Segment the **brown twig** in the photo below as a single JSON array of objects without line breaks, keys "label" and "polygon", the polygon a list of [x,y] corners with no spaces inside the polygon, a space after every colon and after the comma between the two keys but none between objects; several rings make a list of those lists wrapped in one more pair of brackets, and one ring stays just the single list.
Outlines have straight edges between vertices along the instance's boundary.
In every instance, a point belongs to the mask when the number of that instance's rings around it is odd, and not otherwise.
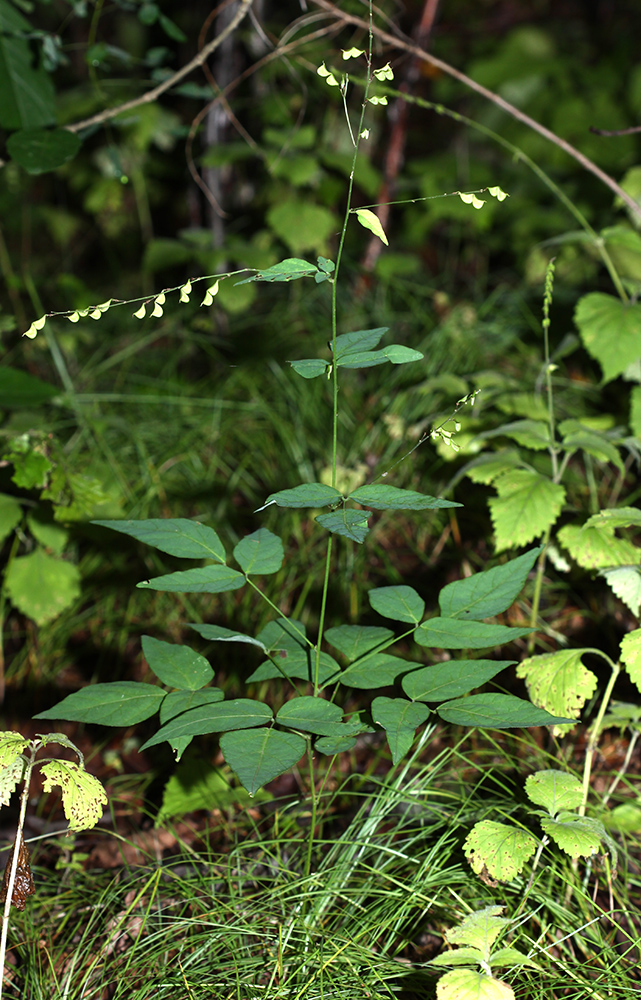
[{"label": "brown twig", "polygon": [[588,129],[591,133],[602,136],[611,137],[634,134],[641,132],[641,125],[626,128],[613,130],[600,129],[592,126]]},{"label": "brown twig", "polygon": [[[400,49],[432,65],[495,104],[508,114],[520,121],[562,149],[607,186],[624,202],[637,217],[641,220],[641,206],[612,178],[572,145],[505,100],[442,60],[432,55],[419,46],[401,37],[397,37],[373,25],[373,33],[384,43],[396,49]],[[342,23],[356,26],[368,32],[370,28],[368,21],[340,10],[328,0],[310,0],[317,6],[331,14]]]}]

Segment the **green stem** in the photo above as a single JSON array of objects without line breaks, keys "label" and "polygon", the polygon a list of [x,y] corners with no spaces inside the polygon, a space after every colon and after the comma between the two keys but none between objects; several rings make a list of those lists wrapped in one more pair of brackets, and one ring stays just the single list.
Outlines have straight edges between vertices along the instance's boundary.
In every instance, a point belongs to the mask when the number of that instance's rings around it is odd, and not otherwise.
[{"label": "green stem", "polygon": [[307,840],[307,847],[304,871],[304,876],[306,880],[311,872],[313,848],[315,840],[314,835],[317,818],[317,806],[318,804],[315,783],[315,778],[313,752],[310,741],[307,742],[307,751],[310,779],[311,813],[310,831]]},{"label": "green stem", "polygon": [[23,757],[25,764],[23,779],[23,787],[20,800],[20,810],[17,830],[2,919],[2,930],[0,936],[0,1000],[2,1000],[6,951],[10,914],[18,864],[18,858],[23,839],[23,831],[28,801],[29,786],[36,753],[39,748],[39,741],[32,741],[30,759]]},{"label": "green stem", "polygon": [[[585,757],[583,777],[583,801],[578,811],[580,815],[584,816],[587,803],[592,766],[603,719],[608,708],[614,686],[618,676],[622,669],[619,663],[614,663],[607,657],[600,653],[612,665],[612,672],[602,699],[598,714],[589,732],[590,733]],[[595,649],[590,652],[597,652]]]}]

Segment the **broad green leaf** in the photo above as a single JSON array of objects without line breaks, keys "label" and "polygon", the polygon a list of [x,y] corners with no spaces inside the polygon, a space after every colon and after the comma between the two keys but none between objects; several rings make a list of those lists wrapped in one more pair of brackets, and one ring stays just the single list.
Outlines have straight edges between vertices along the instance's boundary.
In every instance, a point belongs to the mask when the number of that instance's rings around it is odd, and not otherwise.
[{"label": "broad green leaf", "polygon": [[402,679],[402,688],[408,697],[416,701],[441,702],[461,697],[490,680],[498,673],[517,661],[500,661],[480,659],[478,660],[450,660],[415,670]]},{"label": "broad green leaf", "polygon": [[597,514],[593,515],[585,522],[584,529],[595,527],[608,526],[615,528],[633,526],[641,527],[641,509],[633,507],[620,507],[602,510]]},{"label": "broad green leaf", "polygon": [[22,520],[22,507],[14,497],[6,494],[0,494],[0,542],[4,540]]},{"label": "broad green leaf", "polygon": [[166,694],[164,690],[151,684],[135,682],[112,682],[114,683],[92,684],[69,695],[52,708],[35,716],[39,719],[60,719],[113,726],[130,726],[145,720],[157,712]]},{"label": "broad green leaf", "polygon": [[362,226],[370,231],[382,241],[387,246],[389,243],[380,220],[374,212],[369,209],[356,209],[355,213],[359,222]]},{"label": "broad green leaf", "polygon": [[425,603],[418,593],[411,587],[403,585],[397,585],[372,589],[368,593],[368,597],[371,607],[381,615],[396,621],[418,624],[423,616],[425,609]]},{"label": "broad green leaf", "polygon": [[[335,214],[323,205],[313,203],[309,196],[307,199],[289,196],[284,200],[280,200],[267,210],[266,218],[270,229],[296,254],[305,252],[309,250],[322,253],[327,247],[327,242],[340,227],[338,220]],[[301,273],[293,273],[292,278],[306,276]],[[292,280],[289,278],[279,278],[278,280]],[[309,273],[318,273],[314,266],[314,271]]]},{"label": "broad green leaf", "polygon": [[212,559],[220,563],[225,563],[225,550],[215,530],[198,522],[182,518],[164,519],[92,521],[94,523],[128,535],[146,544],[174,556],[192,559]]},{"label": "broad green leaf", "polygon": [[486,438],[492,438],[496,436],[505,436],[511,438],[524,447],[534,450],[547,450],[550,446],[550,440],[549,423],[542,421],[523,419],[503,425],[479,436]]},{"label": "broad green leaf", "polygon": [[517,469],[500,476],[494,483],[499,496],[488,500],[495,537],[497,551],[528,543],[545,532],[556,520],[561,511],[566,494],[565,489],[561,484],[556,484],[534,471]]},{"label": "broad green leaf", "polygon": [[429,961],[430,966],[439,967],[444,967],[469,966],[479,964],[487,960],[485,953],[478,949],[469,947],[460,947],[462,948],[449,949],[442,952]]},{"label": "broad green leaf", "polygon": [[528,658],[522,661],[517,668],[517,677],[525,680],[528,693],[534,704],[554,714],[566,716],[573,720],[578,719],[586,700],[592,696],[596,688],[597,679],[593,672],[585,668],[581,662],[584,650],[561,650],[548,654],[543,654]]},{"label": "broad green leaf", "polygon": [[217,593],[236,590],[243,586],[246,582],[245,575],[225,565],[215,564],[163,575],[137,584],[139,589],[149,589],[167,592],[192,593]]},{"label": "broad green leaf", "polygon": [[224,694],[222,690],[217,688],[205,688],[197,690],[184,690],[171,692],[167,694],[161,705],[159,715],[161,726],[171,719],[191,709],[218,703],[224,700]]},{"label": "broad green leaf", "polygon": [[416,728],[425,722],[431,712],[426,706],[415,704],[402,698],[393,699],[385,697],[376,697],[372,704],[372,717],[374,721],[385,729],[394,765],[404,758],[408,752],[414,740]]},{"label": "broad green leaf", "polygon": [[315,740],[314,745],[314,750],[326,756],[331,756],[351,750],[356,745],[357,741],[356,737],[348,736],[324,736]]},{"label": "broad green leaf", "polygon": [[[274,659],[265,661],[259,665],[247,679],[248,684],[271,679],[281,679],[285,677],[313,682],[315,677],[316,661],[315,651],[311,647],[303,649],[282,650],[274,654]],[[324,684],[331,678],[338,680],[340,672],[340,668],[338,664],[330,655],[321,651],[319,667],[319,683]]]},{"label": "broad green leaf", "polygon": [[30,128],[14,132],[7,141],[7,149],[12,159],[30,174],[36,175],[55,170],[76,156],[81,146],[81,140],[77,134],[61,128],[52,129]]},{"label": "broad green leaf", "polygon": [[641,304],[633,302],[624,303],[619,298],[600,292],[594,292],[580,298],[575,309],[574,319],[584,345],[589,354],[600,364],[603,372],[603,381],[607,383],[625,372],[630,365],[641,357]]},{"label": "broad green leaf", "polygon": [[315,265],[299,258],[288,258],[280,262],[243,280],[235,283],[239,285],[258,281],[281,282],[295,280],[304,277],[315,275],[318,269]]},{"label": "broad green leaf", "polygon": [[11,797],[15,791],[18,784],[23,781],[25,766],[25,761],[20,756],[11,763],[7,765],[0,765],[0,807],[9,805]]},{"label": "broad green leaf", "polygon": [[306,379],[312,379],[320,376],[326,373],[329,369],[329,363],[321,359],[303,359],[301,360],[288,362],[296,372],[297,374]]},{"label": "broad green leaf", "polygon": [[540,546],[504,564],[456,581],[443,587],[439,594],[439,606],[443,617],[460,618],[475,620],[481,620],[501,613],[509,608],[523,588],[527,577],[542,549]]},{"label": "broad green leaf", "polygon": [[29,22],[23,18],[7,0],[0,0],[0,126],[5,129],[37,128],[55,123],[55,94],[51,76],[42,65],[31,44],[32,28]]},{"label": "broad green leaf", "polygon": [[525,786],[526,793],[530,801],[545,808],[553,818],[562,810],[575,810],[583,803],[583,791],[581,782],[575,776],[563,771],[550,769],[537,772],[528,776]]},{"label": "broad green leaf", "polygon": [[426,495],[412,490],[408,490],[386,485],[369,485],[360,487],[350,494],[349,499],[371,508],[381,510],[401,509],[410,510],[439,509],[463,506],[454,502]]},{"label": "broad green leaf", "polygon": [[26,519],[28,528],[39,543],[55,555],[61,556],[69,541],[69,531],[59,523],[54,522],[50,511],[43,506],[39,505],[28,513]]},{"label": "broad green leaf", "polygon": [[336,348],[334,357],[336,362],[348,362],[350,355],[357,355],[363,352],[370,351],[377,347],[384,334],[388,331],[389,327],[381,327],[367,330],[360,330],[351,332],[337,336],[336,341]]},{"label": "broad green leaf", "polygon": [[13,368],[0,365],[0,409],[13,409],[37,407],[42,405],[61,395],[61,390],[55,386],[23,371]]},{"label": "broad green leaf", "polygon": [[544,831],[562,850],[573,858],[583,857],[588,858],[600,852],[602,844],[602,836],[605,836],[605,830],[599,822],[589,818],[562,812],[556,820],[546,816],[541,819],[541,826]]},{"label": "broad green leaf", "polygon": [[361,723],[343,723],[343,711],[339,706],[320,697],[308,696],[302,696],[289,699],[277,713],[276,720],[280,725],[321,736],[352,736],[362,731],[363,727]]},{"label": "broad green leaf", "polygon": [[23,752],[29,745],[29,741],[20,734],[12,731],[0,732],[0,767],[7,767],[13,764],[20,757]]},{"label": "broad green leaf", "polygon": [[11,602],[23,613],[39,625],[44,625],[53,620],[77,600],[81,592],[81,581],[79,569],[76,565],[59,557],[47,553],[39,547],[28,555],[18,557],[12,560],[5,574],[4,585]]},{"label": "broad green leaf", "polygon": [[629,540],[615,537],[613,526],[606,524],[588,527],[568,524],[559,530],[557,536],[559,541],[577,563],[584,568],[595,569],[608,567],[633,565],[641,561],[641,549],[636,548]]},{"label": "broad green leaf", "polygon": [[630,610],[635,617],[639,618],[641,609],[641,572],[637,566],[627,566],[601,570],[600,572],[614,593]]},{"label": "broad green leaf", "polygon": [[453,969],[441,977],[437,983],[436,992],[436,1000],[514,1000],[515,996],[514,991],[507,983],[480,972],[470,969]]},{"label": "broad green leaf", "polygon": [[463,473],[474,482],[489,485],[496,479],[503,474],[521,466],[523,464],[519,451],[512,449],[503,449],[496,453],[480,455],[468,463]]},{"label": "broad green leaf", "polygon": [[306,639],[306,632],[304,624],[294,619],[279,618],[268,623],[255,638],[269,653],[278,650],[287,650],[294,651],[311,649],[311,644]]},{"label": "broad green leaf", "polygon": [[147,636],[142,636],[142,647],[144,655],[150,667],[162,683],[170,687],[194,691],[204,687],[212,681],[214,673],[208,661],[189,647],[166,642]]},{"label": "broad green leaf", "polygon": [[256,646],[265,652],[267,651],[263,643],[257,639],[239,632],[216,625],[189,623],[189,627],[196,631],[204,638],[210,641],[221,641],[245,643]]},{"label": "broad green leaf", "polygon": [[503,916],[504,906],[490,905],[474,912],[465,917],[457,926],[446,931],[447,943],[473,947],[482,952],[486,961],[489,959],[494,942],[498,937],[509,925],[509,920]]},{"label": "broad green leaf", "polygon": [[419,645],[445,649],[477,649],[497,646],[531,634],[533,628],[519,628],[460,619],[436,617],[422,623],[414,632],[414,639]]},{"label": "broad green leaf", "polygon": [[628,675],[640,692],[641,690],[641,629],[636,629],[624,636],[621,645],[621,661],[625,664]]},{"label": "broad green leaf", "polygon": [[483,820],[473,826],[464,843],[465,855],[476,875],[487,874],[493,879],[504,882],[511,881],[522,872],[525,865],[535,852],[538,845],[537,838],[525,830],[505,824],[487,820]]},{"label": "broad green leaf", "polygon": [[315,519],[322,527],[331,532],[347,538],[359,544],[363,542],[369,531],[368,520],[371,514],[367,512],[350,509],[342,509],[326,514],[319,515]]},{"label": "broad green leaf", "polygon": [[348,660],[352,661],[377,648],[392,639],[394,634],[391,630],[379,627],[355,625],[342,625],[328,629],[325,633],[325,640],[346,656]]},{"label": "broad green leaf", "polygon": [[393,685],[399,676],[418,667],[418,663],[385,653],[375,653],[352,664],[339,676],[340,683],[349,687],[365,690],[372,690]]},{"label": "broad green leaf", "polygon": [[252,796],[263,786],[296,765],[306,751],[306,740],[299,735],[268,728],[262,728],[244,732],[229,732],[220,738],[220,746],[225,760],[235,773],[248,792]]},{"label": "broad green leaf", "polygon": [[623,475],[624,469],[623,463],[618,449],[605,435],[581,425],[577,420],[565,420],[559,426],[559,430],[563,437],[563,448],[569,452],[581,450],[593,457],[598,461],[613,464]]},{"label": "broad green leaf", "polygon": [[[178,818],[198,810],[205,810],[209,813],[215,810],[225,811],[236,806],[247,807],[251,800],[245,789],[231,786],[228,775],[230,769],[226,767],[220,768],[209,765],[205,760],[194,757],[180,763],[164,786],[162,804],[155,824],[157,828],[167,819]],[[262,798],[266,800],[270,798],[266,793]]]},{"label": "broad green leaf", "polygon": [[320,483],[310,483],[283,490],[268,496],[265,503],[258,511],[265,509],[268,505],[275,504],[280,507],[293,508],[317,508],[339,502],[343,499],[341,493],[333,487]]},{"label": "broad green leaf", "polygon": [[169,742],[179,760],[183,750],[184,738],[208,734],[256,727],[272,720],[272,710],[264,703],[250,699],[237,699],[206,705],[191,709],[174,718],[160,728],[157,733],[143,744],[140,752],[165,741]]},{"label": "broad green leaf", "polygon": [[64,814],[68,821],[70,830],[76,832],[94,827],[100,819],[108,800],[104,789],[100,781],[74,761],[51,760],[41,766],[41,773],[44,777],[43,788],[45,793],[50,792],[54,785],[61,787]]},{"label": "broad green leaf", "polygon": [[534,726],[549,726],[562,724],[572,721],[567,718],[553,715],[529,702],[511,695],[496,694],[473,695],[443,704],[437,710],[439,716],[446,722],[469,727],[495,729],[524,728]]},{"label": "broad green leaf", "polygon": [[233,551],[234,557],[246,575],[264,575],[277,572],[282,566],[284,555],[283,545],[280,538],[266,528],[261,528],[239,541]]},{"label": "broad green leaf", "polygon": [[349,369],[360,369],[378,366],[388,361],[394,364],[404,364],[423,359],[422,353],[402,345],[393,344],[376,351],[350,352],[346,360],[336,360],[337,367],[343,367]]},{"label": "broad green leaf", "polygon": [[541,971],[541,966],[521,952],[517,949],[508,946],[492,952],[491,963],[493,969],[503,968],[526,967]]}]

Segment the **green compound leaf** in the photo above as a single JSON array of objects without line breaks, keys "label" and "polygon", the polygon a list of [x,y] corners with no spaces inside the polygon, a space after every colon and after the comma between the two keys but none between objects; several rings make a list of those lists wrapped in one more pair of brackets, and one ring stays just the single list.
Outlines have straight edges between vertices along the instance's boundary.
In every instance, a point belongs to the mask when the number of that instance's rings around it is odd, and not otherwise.
[{"label": "green compound leaf", "polygon": [[413,703],[401,698],[393,699],[385,697],[377,697],[372,704],[372,717],[374,721],[385,729],[392,757],[393,764],[397,764],[408,752],[414,740],[416,728],[424,723],[430,714],[430,710],[426,706]]},{"label": "green compound leaf", "polygon": [[189,627],[200,634],[204,638],[210,641],[215,641],[238,642],[253,645],[259,648],[264,652],[268,651],[262,642],[255,638],[239,632],[219,626],[214,625],[189,623]]},{"label": "green compound leaf", "polygon": [[318,508],[342,501],[342,495],[336,488],[320,483],[304,484],[269,495],[264,505],[256,511],[262,511],[271,504],[275,504],[280,507],[293,508]]},{"label": "green compound leaf", "polygon": [[245,732],[229,732],[220,738],[220,746],[225,760],[238,777],[244,787],[252,796],[263,786],[296,765],[306,751],[306,740],[299,735],[266,728],[262,728]]},{"label": "green compound leaf", "polygon": [[76,156],[81,146],[81,141],[78,135],[65,129],[23,129],[12,134],[7,141],[7,149],[12,159],[30,174],[35,175],[55,170]]},{"label": "green compound leaf", "polygon": [[425,609],[425,603],[418,593],[411,587],[403,585],[375,588],[368,592],[368,597],[371,607],[381,615],[396,621],[418,624],[423,616]]},{"label": "green compound leaf", "polygon": [[288,258],[235,284],[240,285],[258,281],[281,282],[295,280],[301,278],[317,274],[318,269],[315,265],[299,258]]},{"label": "green compound leaf", "polygon": [[142,636],[142,647],[144,655],[150,667],[162,683],[170,687],[192,691],[199,690],[212,681],[214,673],[208,661],[189,647],[166,642],[147,636]]},{"label": "green compound leaf", "polygon": [[603,293],[597,292],[583,296],[577,303],[574,318],[584,345],[589,354],[600,364],[603,372],[603,381],[607,383],[625,372],[628,367],[640,358],[641,352],[641,304],[630,302],[624,303],[619,299]]},{"label": "green compound leaf", "polygon": [[437,985],[437,1000],[514,1000],[515,994],[511,987],[505,982],[471,969],[462,968],[449,971],[440,978]]},{"label": "green compound leaf", "polygon": [[327,756],[331,756],[351,750],[356,745],[357,741],[356,737],[344,736],[333,737],[327,736],[316,739],[314,743],[314,749],[320,753]]},{"label": "green compound leaf", "polygon": [[364,727],[361,722],[349,723],[342,722],[343,713],[340,707],[322,698],[311,696],[300,696],[289,700],[279,711],[276,717],[277,722],[281,725],[317,735],[330,737],[353,736],[363,731]]},{"label": "green compound leaf", "polygon": [[641,560],[641,551],[626,539],[616,538],[613,525],[604,524],[600,526],[590,526],[566,525],[557,533],[558,540],[578,564],[584,568],[591,569],[633,565]]},{"label": "green compound leaf", "polygon": [[47,553],[39,547],[28,555],[15,558],[10,564],[5,574],[4,586],[13,604],[23,613],[39,625],[44,625],[53,620],[77,600],[81,591],[81,580],[79,570],[77,566],[59,557]]},{"label": "green compound leaf", "polygon": [[523,871],[525,865],[535,852],[538,845],[537,839],[527,831],[493,821],[485,820],[475,824],[464,842],[465,855],[473,870],[477,875],[486,874],[499,881],[510,881]]},{"label": "green compound leaf", "polygon": [[378,345],[384,334],[389,330],[388,326],[366,330],[353,331],[336,337],[334,358],[336,363],[348,364],[351,356],[355,357],[361,353],[371,351]]},{"label": "green compound leaf", "polygon": [[501,613],[509,608],[523,588],[527,577],[543,548],[539,547],[529,551],[505,564],[451,583],[442,588],[439,594],[439,606],[443,617],[481,620]]},{"label": "green compound leaf", "polygon": [[441,702],[461,697],[490,680],[508,666],[512,665],[517,661],[500,661],[481,659],[477,660],[452,660],[415,670],[403,678],[402,687],[406,695],[414,701]]},{"label": "green compound leaf", "polygon": [[224,564],[226,556],[224,548],[216,532],[209,527],[187,519],[177,518],[175,519],[118,520],[97,520],[90,522],[128,535],[146,544],[174,556],[192,559],[211,559]]},{"label": "green compound leaf", "polygon": [[277,572],[281,568],[284,558],[284,549],[280,538],[266,528],[261,528],[241,540],[235,547],[233,551],[234,557],[246,575],[265,575]]},{"label": "green compound leaf", "polygon": [[[247,678],[248,684],[266,680],[288,678],[303,680],[307,682],[313,682],[315,677],[316,661],[316,654],[312,648],[298,649],[291,650],[282,650],[274,654],[274,659],[265,661]],[[323,686],[330,679],[338,680],[340,669],[338,664],[330,655],[321,651],[319,666],[319,681]]]},{"label": "green compound leaf", "polygon": [[158,710],[166,692],[162,689],[150,684],[135,682],[114,682],[102,684],[93,684],[69,695],[51,709],[38,714],[35,718],[42,719],[60,719],[113,726],[130,726],[143,721],[152,716]]},{"label": "green compound leaf", "polygon": [[453,508],[462,506],[461,504],[426,495],[412,490],[408,490],[386,485],[371,485],[359,487],[349,495],[349,499],[355,501],[364,506],[379,510],[392,510],[396,509],[415,510]]},{"label": "green compound leaf", "polygon": [[371,514],[367,512],[350,509],[342,509],[330,513],[317,516],[314,520],[327,530],[361,544],[369,532],[368,520]]},{"label": "green compound leaf", "polygon": [[224,692],[217,688],[204,688],[206,689],[175,691],[167,694],[161,705],[159,715],[161,726],[182,713],[195,708],[218,703],[224,700]]},{"label": "green compound leaf", "polygon": [[600,575],[604,577],[609,586],[615,594],[630,610],[637,619],[641,610],[641,571],[635,566],[627,566],[601,570]]},{"label": "green compound leaf", "polygon": [[108,800],[104,788],[98,779],[84,770],[78,763],[68,761],[54,760],[42,765],[41,772],[44,776],[43,789],[45,793],[50,791],[54,785],[60,786],[62,793],[63,809],[69,824],[69,829],[76,832],[93,827],[101,818],[104,806]]},{"label": "green compound leaf", "polygon": [[272,710],[264,703],[250,699],[235,699],[214,704],[210,704],[191,709],[176,717],[160,728],[157,733],[142,745],[141,752],[164,741],[169,742],[179,760],[186,745],[184,738],[213,733],[252,728],[272,720]]},{"label": "green compound leaf", "polygon": [[335,361],[337,366],[349,369],[359,369],[372,367],[380,365],[388,361],[394,364],[401,364],[410,363],[422,359],[424,355],[420,352],[401,345],[393,344],[376,351],[350,352],[346,361],[340,360]]},{"label": "green compound leaf", "polygon": [[0,542],[4,540],[22,520],[22,507],[14,497],[9,495],[0,494]]},{"label": "green compound leaf", "polygon": [[641,690],[641,629],[636,629],[625,636],[621,643],[621,660],[625,664],[628,675],[640,692]]},{"label": "green compound leaf", "polygon": [[478,694],[445,703],[436,710],[442,719],[453,724],[470,727],[494,729],[523,728],[534,726],[548,726],[566,723],[570,720],[564,717],[557,717],[533,705],[529,702],[510,695],[496,694]]},{"label": "green compound leaf", "polygon": [[607,525],[613,528],[633,526],[641,526],[641,509],[632,507],[621,507],[619,508],[605,509],[596,514],[591,516],[585,523],[584,528],[598,527]]},{"label": "green compound leaf", "polygon": [[581,782],[574,776],[565,772],[550,769],[534,773],[527,778],[525,788],[528,797],[534,804],[544,807],[553,818],[562,810],[571,810],[576,809],[583,803],[583,791]]},{"label": "green compound leaf", "polygon": [[340,652],[350,661],[355,660],[367,653],[388,642],[394,637],[394,633],[388,629],[379,627],[355,625],[342,625],[328,629],[325,633],[325,640]]},{"label": "green compound leaf", "polygon": [[0,732],[0,767],[7,767],[16,762],[23,752],[29,746],[29,741],[18,733],[10,731]]},{"label": "green compound leaf", "polygon": [[606,835],[602,824],[595,820],[573,814],[561,813],[557,819],[546,817],[541,818],[541,826],[545,833],[566,853],[575,859],[581,857],[588,858],[600,852],[603,840]]},{"label": "green compound leaf", "polygon": [[[517,668],[517,677],[525,680],[528,693],[534,704],[554,714],[566,716],[574,720],[578,719],[586,700],[592,696],[596,688],[597,679],[593,672],[584,667],[581,661],[584,650],[562,650],[549,654],[543,654],[525,659]],[[567,730],[555,730],[556,735]]]},{"label": "green compound leaf", "polygon": [[424,622],[414,631],[414,639],[419,645],[446,649],[478,649],[501,645],[530,634],[533,628],[519,628],[460,619],[436,617]]},{"label": "green compound leaf", "polygon": [[418,663],[385,653],[374,653],[352,664],[339,676],[340,683],[348,687],[365,690],[374,690],[378,688],[393,685],[399,676],[417,668]]},{"label": "green compound leaf", "polygon": [[542,534],[555,522],[561,511],[565,499],[566,491],[562,485],[553,483],[545,477],[533,471],[516,469],[499,477],[493,482],[499,496],[488,500],[495,535],[496,551],[527,544]]},{"label": "green compound leaf", "polygon": [[297,373],[302,377],[306,379],[312,379],[327,373],[329,369],[329,363],[320,359],[305,359],[301,360],[288,362]]},{"label": "green compound leaf", "polygon": [[194,593],[217,593],[236,590],[242,587],[246,582],[245,575],[225,565],[216,564],[163,575],[137,584],[139,589],[149,589],[167,592]]},{"label": "green compound leaf", "polygon": [[306,632],[304,624],[294,619],[280,618],[269,622],[256,638],[269,653],[278,650],[287,650],[294,651],[311,649],[311,644],[306,639]]}]

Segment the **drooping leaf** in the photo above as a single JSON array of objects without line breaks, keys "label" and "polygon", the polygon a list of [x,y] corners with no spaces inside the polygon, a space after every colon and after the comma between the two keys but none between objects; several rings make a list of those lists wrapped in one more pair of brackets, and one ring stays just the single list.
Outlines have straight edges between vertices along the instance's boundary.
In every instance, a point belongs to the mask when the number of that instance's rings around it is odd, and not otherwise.
[{"label": "drooping leaf", "polygon": [[414,633],[414,638],[417,643],[423,646],[447,649],[478,649],[501,645],[530,634],[533,628],[518,628],[469,620],[436,617],[423,622]]},{"label": "drooping leaf", "polygon": [[323,507],[342,500],[342,495],[336,488],[320,483],[310,483],[279,491],[268,496],[264,505],[257,510],[260,511],[272,504],[282,507],[297,509],[307,507],[314,508]]},{"label": "drooping leaf", "polygon": [[314,519],[325,529],[360,544],[365,540],[369,530],[368,521],[371,514],[365,511],[359,511],[352,509],[342,509],[326,514],[319,515]]},{"label": "drooping leaf", "polygon": [[214,673],[208,661],[189,647],[163,641],[147,636],[142,636],[142,647],[147,663],[162,683],[170,687],[195,691],[210,683],[213,678]]},{"label": "drooping leaf", "polygon": [[408,697],[416,701],[439,702],[459,698],[485,683],[505,668],[517,661],[499,661],[480,659],[478,660],[451,660],[415,670],[405,676],[402,681],[403,690]]},{"label": "drooping leaf", "polygon": [[389,629],[371,626],[351,625],[342,625],[328,629],[325,633],[325,640],[346,656],[348,660],[352,661],[388,642],[395,634]]},{"label": "drooping leaf", "polygon": [[484,820],[475,824],[464,842],[465,856],[476,874],[486,873],[493,879],[504,882],[511,881],[522,872],[525,865],[535,852],[538,845],[537,839],[527,831],[513,826],[488,820]]},{"label": "drooping leaf", "polygon": [[281,568],[284,557],[284,549],[280,538],[265,528],[261,528],[242,539],[235,547],[233,553],[236,560],[246,575],[264,575],[277,572]]},{"label": "drooping leaf", "polygon": [[387,485],[371,485],[360,487],[350,494],[349,499],[353,500],[364,506],[380,510],[391,510],[395,509],[416,510],[452,508],[463,506],[458,503],[430,496],[411,490],[402,489]]},{"label": "drooping leaf", "polygon": [[630,610],[635,617],[639,617],[641,609],[641,572],[637,566],[627,566],[601,570],[600,575],[604,577],[611,589]]},{"label": "drooping leaf", "polygon": [[423,616],[425,609],[425,603],[418,593],[411,587],[403,585],[397,585],[372,589],[368,593],[368,597],[371,607],[381,615],[396,621],[418,624]]},{"label": "drooping leaf", "polygon": [[137,584],[137,588],[156,590],[166,592],[193,593],[218,593],[236,590],[242,587],[246,582],[245,575],[225,565],[215,564],[163,575]]},{"label": "drooping leaf", "polygon": [[78,567],[72,563],[57,556],[46,553],[42,548],[38,547],[26,556],[20,556],[12,560],[5,574],[4,585],[13,605],[39,625],[43,625],[53,620],[77,600],[81,591],[81,579]]},{"label": "drooping leaf", "polygon": [[526,793],[530,801],[547,809],[552,818],[562,810],[575,810],[583,803],[583,790],[582,785],[578,778],[566,772],[551,769],[536,772],[527,777],[525,787]]},{"label": "drooping leaf", "polygon": [[494,483],[499,495],[488,500],[495,537],[497,551],[529,543],[542,534],[555,522],[561,511],[566,495],[564,486],[552,482],[544,476],[530,470],[516,469],[497,478]]},{"label": "drooping leaf", "polygon": [[192,559],[211,559],[221,563],[225,563],[225,550],[217,534],[213,529],[198,522],[182,518],[172,519],[120,520],[97,520],[91,522],[130,536],[146,544],[174,556]]},{"label": "drooping leaf", "polygon": [[127,726],[134,725],[150,717],[158,710],[166,692],[162,689],[150,684],[135,682],[114,682],[101,684],[93,684],[72,693],[52,708],[36,715],[37,719],[60,719],[113,726]]},{"label": "drooping leaf", "polygon": [[24,774],[25,762],[23,758],[19,757],[7,765],[0,765],[0,807],[9,805],[11,797],[17,786],[23,779]]},{"label": "drooping leaf", "polygon": [[393,765],[397,763],[404,758],[413,743],[416,729],[428,718],[430,711],[425,705],[419,705],[402,698],[376,697],[372,704],[372,717],[374,721],[385,729],[388,742],[392,756]]},{"label": "drooping leaf", "polygon": [[597,679],[594,673],[583,666],[582,657],[585,651],[580,650],[561,650],[548,654],[543,654],[523,660],[517,668],[517,676],[525,681],[529,696],[534,704],[554,714],[567,716],[572,720],[578,719],[586,700],[592,696],[596,688]]},{"label": "drooping leaf", "polygon": [[593,292],[581,297],[576,306],[574,318],[584,346],[588,352],[601,366],[603,373],[603,381],[608,382],[623,374],[630,365],[641,357],[641,304],[633,302],[624,302],[614,296],[599,292]]},{"label": "drooping leaf", "polygon": [[268,728],[260,728],[255,730],[228,732],[221,737],[220,744],[224,758],[251,796],[267,783],[297,764],[306,751],[306,740],[299,735]]},{"label": "drooping leaf", "polygon": [[562,724],[572,721],[567,718],[553,715],[529,702],[511,695],[489,693],[485,694],[473,695],[440,705],[437,712],[443,720],[453,724],[470,727],[494,729],[523,728],[535,726],[549,726]]},{"label": "drooping leaf", "polygon": [[71,830],[76,832],[94,827],[101,817],[104,805],[108,802],[104,788],[98,779],[85,771],[83,767],[76,762],[57,760],[52,760],[42,765],[41,772],[44,777],[43,788],[45,793],[50,791],[54,785],[59,785],[62,791],[63,809]]},{"label": "drooping leaf", "polygon": [[61,128],[52,129],[30,128],[16,131],[7,139],[7,149],[12,159],[30,174],[36,175],[55,170],[76,156],[81,146],[81,140],[77,134]]},{"label": "drooping leaf", "polygon": [[[30,866],[30,852],[25,844],[21,831],[18,831],[18,852],[16,860],[14,880],[11,895],[10,905],[15,906],[18,911],[23,911],[26,905],[26,901],[29,896],[35,893],[35,887]],[[10,849],[6,863],[0,893],[0,905],[4,906],[9,890],[11,878],[11,873],[14,861],[15,842]]]},{"label": "drooping leaf", "polygon": [[475,620],[481,620],[501,613],[509,608],[523,588],[527,577],[542,549],[539,546],[504,564],[456,581],[443,587],[439,594],[439,606],[443,617],[460,618]]}]

